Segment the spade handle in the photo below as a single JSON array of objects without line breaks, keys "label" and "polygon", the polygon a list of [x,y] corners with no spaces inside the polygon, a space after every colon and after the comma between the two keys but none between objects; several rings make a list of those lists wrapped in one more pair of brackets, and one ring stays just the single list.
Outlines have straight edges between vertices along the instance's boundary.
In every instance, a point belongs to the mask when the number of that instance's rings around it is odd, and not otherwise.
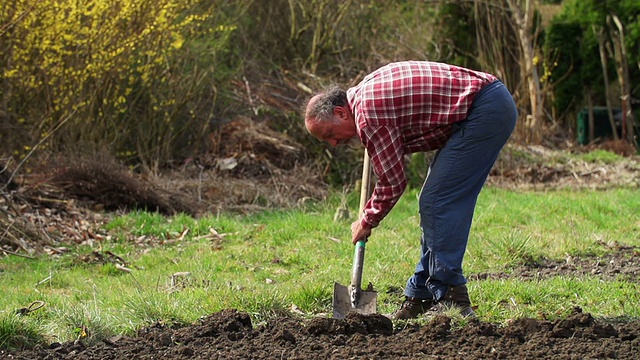
[{"label": "spade handle", "polygon": [[[364,258],[365,253],[366,239],[357,242],[355,247],[353,264],[351,286],[351,298],[352,306],[356,308],[361,289]],[[362,180],[361,184],[359,216],[361,216],[369,197],[370,191],[370,182],[371,168],[370,159],[366,148],[364,152],[363,167]]]}]

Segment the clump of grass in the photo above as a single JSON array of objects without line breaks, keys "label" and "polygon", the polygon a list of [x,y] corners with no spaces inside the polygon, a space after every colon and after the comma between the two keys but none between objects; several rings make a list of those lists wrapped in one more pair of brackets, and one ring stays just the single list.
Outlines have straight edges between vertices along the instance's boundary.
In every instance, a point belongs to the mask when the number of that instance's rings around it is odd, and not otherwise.
[{"label": "clump of grass", "polygon": [[536,261],[535,249],[531,244],[531,237],[520,232],[512,232],[504,236],[493,238],[489,238],[486,240],[489,244],[488,248],[489,252],[493,253],[495,257],[500,259],[500,262],[507,266],[519,265],[535,263]]},{"label": "clump of grass", "polygon": [[597,149],[583,154],[578,155],[578,158],[583,160],[587,162],[596,163],[598,162],[606,164],[611,164],[620,161],[623,157],[613,152],[601,149]]},{"label": "clump of grass", "polygon": [[293,296],[293,302],[302,312],[316,312],[320,309],[326,309],[327,312],[331,305],[332,294],[329,288],[325,286],[315,285],[308,286],[304,286]]},{"label": "clump of grass", "polygon": [[266,293],[259,293],[245,294],[237,298],[234,308],[241,309],[248,312],[251,316],[254,324],[257,326],[265,323],[272,319],[285,316],[291,316],[289,305],[285,297],[277,292],[268,292]]},{"label": "clump of grass", "polygon": [[111,315],[104,309],[100,305],[93,302],[81,303],[74,303],[68,302],[53,310],[51,314],[52,318],[57,319],[49,325],[55,328],[51,331],[57,332],[57,337],[59,341],[65,341],[82,340],[88,344],[92,344],[103,340],[117,334],[121,328],[118,324],[118,320]]},{"label": "clump of grass", "polygon": [[157,291],[153,291],[139,288],[134,291],[126,298],[122,301],[125,307],[131,315],[132,320],[145,324],[151,324],[160,322],[167,324],[182,324],[187,323],[184,315],[190,312],[186,311],[187,305],[178,301],[172,301],[171,295]]},{"label": "clump of grass", "polygon": [[10,314],[0,318],[0,349],[23,349],[30,348],[44,340],[41,330],[38,325],[28,319],[16,315]]}]

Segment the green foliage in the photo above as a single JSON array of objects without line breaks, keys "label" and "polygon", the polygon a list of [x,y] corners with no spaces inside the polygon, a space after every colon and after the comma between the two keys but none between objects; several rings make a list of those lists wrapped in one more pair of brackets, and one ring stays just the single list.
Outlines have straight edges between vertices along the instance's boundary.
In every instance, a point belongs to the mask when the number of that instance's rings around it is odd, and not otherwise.
[{"label": "green foliage", "polygon": [[27,319],[11,314],[9,315],[5,315],[0,318],[0,349],[18,349],[29,348],[44,340],[40,330],[37,325]]},{"label": "green foliage", "polygon": [[[7,0],[0,5],[0,153],[23,157],[34,149],[56,151],[69,148],[84,152],[104,147],[133,166],[142,165],[149,169],[188,157],[210,145],[207,138],[216,126],[238,113],[247,113],[244,92],[238,96],[238,76],[247,74],[282,75],[289,82],[301,82],[316,90],[331,80],[351,86],[367,72],[391,61],[409,59],[445,61],[498,73],[518,97],[522,64],[517,64],[518,42],[508,12],[489,2],[375,0],[319,1],[287,0],[260,1],[246,0],[133,1],[129,0],[76,2],[45,0],[32,3],[16,0]],[[592,24],[604,29],[607,14],[616,13],[625,25],[631,79],[640,77],[638,44],[640,35],[639,6],[635,0],[607,1],[563,1],[563,14],[553,22],[545,40],[546,49],[540,70],[556,87],[554,102],[559,113],[569,113],[582,102],[577,88],[592,88],[599,103],[603,96],[600,64]],[[328,180],[337,185],[353,182],[354,174],[350,173],[356,153],[327,152],[320,144],[302,140],[312,152],[320,154],[317,165],[327,169]],[[307,139],[298,114],[275,109],[260,104],[257,116],[272,119],[273,127],[298,139]],[[638,98],[639,87],[633,87],[633,98]],[[616,74],[610,63],[612,79]]]},{"label": "green foliage", "polygon": [[411,155],[410,160],[406,168],[408,188],[421,188],[425,180],[428,173],[430,161],[429,157],[427,153],[415,153]]},{"label": "green foliage", "polygon": [[171,324],[179,324],[184,322],[182,307],[178,302],[171,301],[169,294],[164,293],[150,289],[136,289],[124,299],[123,304],[130,314],[131,318],[144,324],[164,323]]},{"label": "green foliage", "polygon": [[[555,64],[551,80],[554,84],[554,105],[559,112],[575,111],[584,104],[583,98],[585,94],[575,89],[586,89],[592,92],[596,105],[605,104],[604,84],[598,39],[599,33],[605,42],[611,42],[611,37],[615,36],[615,32],[607,21],[607,15],[616,14],[624,25],[630,79],[639,78],[640,68],[631,64],[638,64],[640,55],[637,50],[640,46],[640,25],[638,25],[640,17],[640,3],[632,0],[616,1],[576,0],[563,1],[562,13],[553,20],[546,32],[545,43],[545,58]],[[609,53],[608,70],[609,78],[613,86],[617,77],[615,70],[615,63]],[[639,97],[640,88],[636,87],[632,89],[632,97]],[[611,43],[606,46],[611,50]]]},{"label": "green foliage", "polygon": [[332,305],[330,301],[332,298],[332,292],[330,288],[316,284],[310,284],[302,287],[293,300],[294,304],[303,312],[314,312],[318,310],[329,312]]},{"label": "green foliage", "polygon": [[66,144],[79,148],[107,146],[123,158],[135,158],[149,165],[165,161],[183,148],[190,149],[212,119],[210,98],[215,89],[215,80],[223,80],[229,75],[225,67],[217,68],[218,59],[228,48],[228,40],[236,27],[217,15],[218,2],[203,3],[198,0],[180,1],[171,0],[151,1],[90,1],[82,3],[66,1],[40,1],[33,4],[16,0],[3,2],[0,12],[0,42],[3,48],[0,57],[0,69],[4,80],[0,88],[3,110],[16,134],[29,134],[29,138],[15,138],[19,143],[9,144],[18,156],[23,155],[21,146],[39,144],[40,149],[58,150]]},{"label": "green foliage", "polygon": [[59,308],[53,311],[52,315],[56,318],[59,334],[59,339],[65,341],[82,340],[89,344],[93,344],[116,334],[122,327],[113,321],[118,321],[114,316],[104,311],[97,303],[89,302],[72,303],[67,302]]},{"label": "green foliage", "polygon": [[476,37],[468,35],[474,33],[477,25],[474,11],[474,4],[463,2],[442,2],[438,8],[435,18],[436,23],[434,27],[437,31],[438,46],[442,46],[446,49],[443,53],[443,58],[433,60],[446,61],[458,65],[478,69],[482,67],[476,62],[477,58],[469,55],[477,53],[478,46]]},{"label": "green foliage", "polygon": [[112,276],[119,276],[124,274],[123,272],[117,269],[116,265],[111,263],[109,263],[102,265],[102,266],[99,270],[100,273],[105,275]]},{"label": "green foliage", "polygon": [[[484,305],[483,312],[493,318],[505,318],[505,314],[510,314],[506,319],[513,319],[525,317],[544,317],[551,320],[561,318],[560,314],[569,313],[573,306],[592,309],[588,312],[597,317],[612,318],[611,313],[628,314],[633,312],[632,306],[638,301],[638,284],[613,281],[604,283],[598,278],[578,278],[554,277],[546,280],[537,280],[536,292],[531,289],[530,282],[522,281],[514,281],[490,280],[478,285],[477,292],[480,300]],[[598,301],[602,305],[602,299],[622,299],[618,301],[606,301],[608,311],[597,306]]]},{"label": "green foliage", "polygon": [[611,164],[616,162],[620,160],[621,156],[613,152],[608,151],[600,149],[596,149],[596,150],[577,156],[584,161],[592,163],[598,163]]},{"label": "green foliage", "polygon": [[[582,103],[583,93],[575,90],[583,87],[583,81],[588,81],[579,75],[582,65],[582,61],[580,41],[576,40],[581,38],[583,31],[579,24],[574,22],[565,22],[562,20],[553,20],[546,32],[544,48],[548,62],[552,62],[555,65],[548,80],[550,83],[554,84],[554,101],[553,106],[560,111],[563,111],[575,108],[575,104]],[[601,77],[601,72],[595,74]],[[567,39],[572,39],[572,41],[567,41]]]},{"label": "green foliage", "polygon": [[534,254],[534,247],[531,246],[531,237],[524,235],[520,232],[516,231],[501,237],[489,238],[486,240],[489,246],[488,249],[498,258],[502,257],[499,262],[513,266],[536,262],[535,259],[541,254]]}]

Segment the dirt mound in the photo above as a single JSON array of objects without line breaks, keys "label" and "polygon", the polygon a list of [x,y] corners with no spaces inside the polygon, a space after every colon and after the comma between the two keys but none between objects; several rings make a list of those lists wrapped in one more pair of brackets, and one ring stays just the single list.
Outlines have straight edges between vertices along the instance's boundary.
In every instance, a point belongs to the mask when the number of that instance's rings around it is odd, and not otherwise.
[{"label": "dirt mound", "polygon": [[88,347],[81,341],[62,344],[54,343],[50,347],[21,352],[0,352],[0,359],[188,359],[196,358],[205,359],[350,359],[359,358],[374,359],[453,358],[476,359],[537,358],[572,359],[598,358],[637,359],[640,354],[640,320],[618,325],[600,322],[577,308],[566,319],[551,321],[526,318],[515,320],[503,326],[496,324],[472,320],[465,324],[457,324],[448,317],[439,314],[423,325],[398,323],[394,330],[390,320],[380,315],[368,316],[353,314],[342,320],[322,318],[307,320],[290,317],[274,319],[263,325],[254,326],[248,313],[226,310],[201,319],[197,324],[179,328],[172,328],[159,324],[143,329],[134,337],[118,336]]}]

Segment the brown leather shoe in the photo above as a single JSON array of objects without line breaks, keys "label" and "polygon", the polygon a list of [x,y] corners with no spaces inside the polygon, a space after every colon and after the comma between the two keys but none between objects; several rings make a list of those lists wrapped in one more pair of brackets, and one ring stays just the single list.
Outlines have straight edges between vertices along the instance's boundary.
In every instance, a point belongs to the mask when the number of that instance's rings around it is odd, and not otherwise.
[{"label": "brown leather shoe", "polygon": [[466,285],[463,285],[456,286],[449,286],[445,295],[437,304],[442,305],[448,309],[454,307],[459,309],[461,315],[465,317],[476,317],[475,313],[471,305],[470,299]]},{"label": "brown leather shoe", "polygon": [[434,304],[432,299],[420,299],[416,298],[406,297],[400,308],[392,315],[392,319],[397,320],[403,320],[416,318],[420,315],[428,311]]}]

